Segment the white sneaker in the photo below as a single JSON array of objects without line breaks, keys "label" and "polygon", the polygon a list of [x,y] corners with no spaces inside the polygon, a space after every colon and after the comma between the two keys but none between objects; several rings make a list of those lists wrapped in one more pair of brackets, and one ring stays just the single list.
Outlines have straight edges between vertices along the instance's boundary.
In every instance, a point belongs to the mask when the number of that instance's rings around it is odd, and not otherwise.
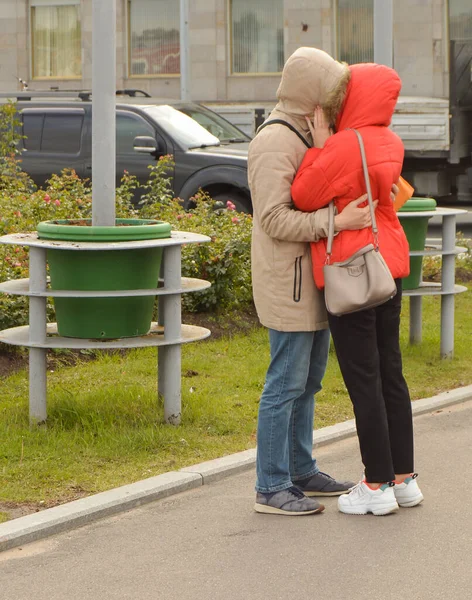
[{"label": "white sneaker", "polygon": [[394,490],[394,495],[400,507],[412,507],[421,503],[424,498],[422,493],[416,481],[417,474],[415,473],[410,475],[401,483],[395,483]]},{"label": "white sneaker", "polygon": [[378,516],[388,514],[397,511],[399,508],[392,485],[387,483],[382,485],[377,489],[372,489],[367,485],[365,481],[361,481],[347,494],[341,495],[338,499],[338,509],[344,513],[361,515],[371,513]]}]

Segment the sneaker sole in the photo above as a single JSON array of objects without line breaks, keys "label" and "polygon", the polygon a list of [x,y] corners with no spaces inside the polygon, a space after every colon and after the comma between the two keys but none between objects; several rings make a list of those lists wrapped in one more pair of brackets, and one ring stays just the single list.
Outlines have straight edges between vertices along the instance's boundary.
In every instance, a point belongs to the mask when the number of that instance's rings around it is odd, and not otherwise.
[{"label": "sneaker sole", "polygon": [[300,512],[288,511],[267,505],[263,505],[256,503],[254,506],[254,510],[259,513],[264,514],[275,514],[289,516],[301,516],[320,513],[324,510],[325,506],[321,505],[317,508],[313,510]]},{"label": "sneaker sole", "polygon": [[351,488],[349,488],[344,490],[332,492],[310,491],[302,490],[305,496],[310,497],[330,497],[341,496],[341,495],[349,493],[349,492]]},{"label": "sneaker sole", "polygon": [[399,506],[402,507],[413,507],[418,505],[424,500],[424,496],[421,494],[406,502],[402,502],[398,501]]},{"label": "sneaker sole", "polygon": [[383,507],[379,507],[375,509],[368,509],[362,510],[358,508],[343,507],[343,508],[338,507],[339,511],[345,514],[356,515],[365,515],[371,513],[376,516],[384,516],[398,511],[399,509],[398,503],[395,505],[388,505]]}]

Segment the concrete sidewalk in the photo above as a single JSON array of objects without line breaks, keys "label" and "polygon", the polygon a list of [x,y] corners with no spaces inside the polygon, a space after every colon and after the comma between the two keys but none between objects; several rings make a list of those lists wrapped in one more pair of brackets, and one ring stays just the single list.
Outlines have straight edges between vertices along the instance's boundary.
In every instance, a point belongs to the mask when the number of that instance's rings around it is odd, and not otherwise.
[{"label": "concrete sidewalk", "polygon": [[[252,510],[254,475],[251,471],[209,484],[57,536],[0,554],[0,600],[96,600],[180,600],[185,598],[227,600],[286,600],[290,598],[370,600],[374,598],[420,600],[469,600],[472,595],[472,509],[468,484],[472,446],[472,401],[415,417],[417,465],[425,501],[421,506],[384,517],[341,515],[336,508],[336,499],[325,499],[326,511],[320,515],[295,518],[255,514]],[[358,478],[362,470],[356,438],[350,438],[319,448],[316,454],[322,469],[341,477]]]}]

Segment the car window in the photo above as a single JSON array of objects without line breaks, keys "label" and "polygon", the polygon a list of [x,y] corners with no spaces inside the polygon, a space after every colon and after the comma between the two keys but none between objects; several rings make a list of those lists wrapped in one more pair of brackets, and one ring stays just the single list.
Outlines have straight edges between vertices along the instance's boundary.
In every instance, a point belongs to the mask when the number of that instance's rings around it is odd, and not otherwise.
[{"label": "car window", "polygon": [[25,113],[23,116],[23,126],[22,135],[24,136],[23,143],[24,148],[29,151],[40,151],[41,138],[43,123],[43,114],[29,114]]},{"label": "car window", "polygon": [[33,109],[22,110],[22,132],[25,137],[22,144],[27,151],[62,154],[76,154],[80,152],[84,117],[84,111],[80,109],[67,110],[63,109]]},{"label": "car window", "polygon": [[178,110],[195,120],[211,134],[219,138],[220,142],[238,141],[243,142],[249,142],[250,139],[247,135],[218,114],[199,106],[178,106]]},{"label": "car window", "polygon": [[135,137],[140,136],[145,136],[156,137],[154,129],[151,125],[139,116],[130,113],[118,112],[116,119],[116,151],[118,154],[135,153],[133,145]]},{"label": "car window", "polygon": [[84,113],[45,113],[44,120],[40,152],[50,153],[75,154],[80,153],[82,129],[84,118]]},{"label": "car window", "polygon": [[209,132],[192,118],[172,106],[166,105],[153,105],[151,106],[144,106],[143,109],[161,128],[179,144],[187,148],[193,148],[220,145],[219,139]]}]

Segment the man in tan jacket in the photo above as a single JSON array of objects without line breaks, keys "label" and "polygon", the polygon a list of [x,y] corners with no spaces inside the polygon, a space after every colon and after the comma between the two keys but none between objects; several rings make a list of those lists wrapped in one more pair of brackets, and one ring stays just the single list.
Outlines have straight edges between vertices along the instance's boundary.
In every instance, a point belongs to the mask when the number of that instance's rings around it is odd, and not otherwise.
[{"label": "man in tan jacket", "polygon": [[[295,210],[291,200],[291,184],[308,146],[312,145],[306,116],[312,116],[317,105],[324,105],[329,98],[339,103],[349,75],[348,68],[320,50],[313,48],[300,48],[286,61],[277,95],[279,103],[249,146],[248,173],[253,206],[252,269],[254,299],[260,321],[269,331],[271,360],[260,402],[257,435],[258,449],[257,453],[256,512],[291,515],[315,514],[325,508],[311,496],[334,496],[347,492],[354,484],[350,482],[338,482],[320,471],[312,454],[314,395],[320,390],[328,359],[329,335],[323,295],[316,287],[313,278],[309,243],[327,235],[328,214],[326,209],[307,214]],[[360,229],[370,224],[369,209],[357,206],[365,200],[365,195],[347,207],[335,220],[335,229]],[[280,119],[283,123],[267,123]]]}]

